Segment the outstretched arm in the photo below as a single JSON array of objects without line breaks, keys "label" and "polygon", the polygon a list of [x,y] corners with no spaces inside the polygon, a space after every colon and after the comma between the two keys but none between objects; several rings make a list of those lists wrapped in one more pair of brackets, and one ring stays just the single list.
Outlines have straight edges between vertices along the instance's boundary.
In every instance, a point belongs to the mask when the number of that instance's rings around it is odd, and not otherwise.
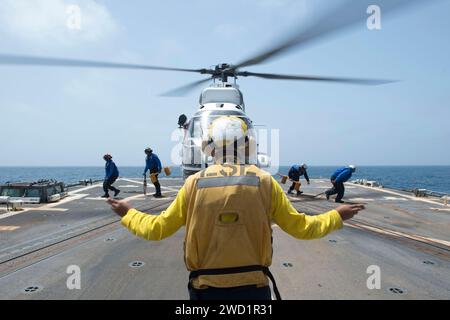
[{"label": "outstretched arm", "polygon": [[315,216],[311,216],[300,213],[294,208],[278,183],[272,177],[272,199],[271,216],[273,221],[280,226],[280,228],[295,238],[309,240],[323,237],[332,232],[343,227],[343,221],[352,218],[359,210],[363,210],[365,206],[359,205],[347,205],[341,206],[334,210]]},{"label": "outstretched arm", "polygon": [[119,201],[112,199],[108,199],[107,201],[111,206],[113,211],[117,213],[122,218],[120,222],[134,234],[147,240],[151,240],[158,241],[168,237],[175,233],[178,229],[185,225],[186,217],[186,212],[185,193],[184,188],[181,188],[176,198],[166,210],[159,215],[154,215],[141,212],[133,208],[130,204],[125,201]]}]

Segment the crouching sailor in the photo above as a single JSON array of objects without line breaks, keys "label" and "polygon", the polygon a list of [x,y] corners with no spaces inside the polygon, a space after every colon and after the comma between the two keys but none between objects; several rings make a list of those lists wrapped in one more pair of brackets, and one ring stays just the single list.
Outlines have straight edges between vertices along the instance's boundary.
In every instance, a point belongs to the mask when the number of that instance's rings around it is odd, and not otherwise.
[{"label": "crouching sailor", "polygon": [[282,230],[299,239],[313,239],[323,237],[331,232],[342,228],[342,221],[353,217],[360,210],[364,209],[363,205],[341,206],[334,210],[315,216],[309,216],[298,212],[292,205],[280,186],[270,174],[256,167],[256,145],[254,133],[250,123],[241,118],[233,116],[221,116],[204,122],[202,149],[205,154],[214,158],[215,164],[188,178],[171,205],[159,215],[153,215],[140,212],[124,201],[108,200],[115,212],[122,217],[121,223],[134,234],[148,240],[161,240],[172,235],[182,226],[186,226],[184,253],[186,266],[190,273],[188,286],[190,298],[194,300],[205,299],[236,299],[271,300],[271,292],[268,279],[272,280],[275,296],[281,298],[269,268],[272,262],[272,222],[278,224]]}]

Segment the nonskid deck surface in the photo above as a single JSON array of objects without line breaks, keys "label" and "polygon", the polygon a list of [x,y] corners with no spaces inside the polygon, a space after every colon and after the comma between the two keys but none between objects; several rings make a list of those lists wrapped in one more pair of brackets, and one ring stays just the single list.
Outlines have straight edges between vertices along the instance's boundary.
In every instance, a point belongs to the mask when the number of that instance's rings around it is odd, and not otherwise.
[{"label": "nonskid deck surface", "polygon": [[[69,198],[54,204],[28,206],[23,212],[0,214],[0,299],[187,299],[187,273],[183,260],[183,247],[184,229],[162,242],[150,242],[135,237],[120,225],[119,220],[100,196],[103,192],[100,184],[72,189]],[[309,241],[295,240],[274,225],[274,252],[272,270],[284,299],[450,299],[450,208],[437,200],[416,198],[409,193],[346,184],[346,201],[366,204],[367,209],[346,224],[344,228],[322,239]],[[122,178],[115,185],[122,190],[120,197],[125,198],[142,211],[158,213],[167,208],[184,182],[179,179],[161,179],[165,198],[157,199],[152,197],[153,187],[149,185],[148,196],[144,197],[142,190],[142,179]],[[296,209],[307,214],[318,214],[334,208],[338,205],[322,196],[312,198],[330,186],[327,180],[312,180],[311,185],[302,186],[305,196],[289,197]],[[67,268],[72,265],[79,266],[81,273],[81,289],[68,290],[67,285]],[[379,267],[381,274],[381,288],[370,290],[367,285],[371,265]]]}]

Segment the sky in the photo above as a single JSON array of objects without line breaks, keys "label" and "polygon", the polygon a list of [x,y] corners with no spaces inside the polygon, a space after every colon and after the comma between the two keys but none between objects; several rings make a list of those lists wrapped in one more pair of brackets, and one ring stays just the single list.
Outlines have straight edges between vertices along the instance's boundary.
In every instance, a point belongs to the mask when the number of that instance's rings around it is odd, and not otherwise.
[{"label": "sky", "polygon": [[[311,165],[450,165],[450,58],[450,18],[450,1],[445,0],[429,5],[400,12],[390,19],[381,14],[381,30],[367,30],[366,15],[363,11],[361,22],[344,34],[315,43],[257,66],[249,67],[247,71],[389,79],[401,80],[396,83],[372,87],[291,81],[274,81],[252,78],[239,79],[248,114],[256,124],[279,130],[279,157],[282,165],[305,162]],[[202,68],[225,62],[235,63],[270,46],[329,8],[330,1],[294,0],[230,0],[226,2],[207,0],[180,1],[132,0],[0,0],[0,53],[46,56],[192,68]],[[201,75],[169,72],[36,67],[0,66],[0,166],[78,166],[103,165],[103,153],[111,153],[119,166],[143,165],[145,147],[152,147],[166,166],[171,164],[171,153],[178,142],[171,139],[180,114],[192,115],[198,107],[199,89],[182,98],[160,97],[161,93],[189,82],[201,79]],[[73,4],[80,8],[80,29],[67,24],[73,16]]]}]

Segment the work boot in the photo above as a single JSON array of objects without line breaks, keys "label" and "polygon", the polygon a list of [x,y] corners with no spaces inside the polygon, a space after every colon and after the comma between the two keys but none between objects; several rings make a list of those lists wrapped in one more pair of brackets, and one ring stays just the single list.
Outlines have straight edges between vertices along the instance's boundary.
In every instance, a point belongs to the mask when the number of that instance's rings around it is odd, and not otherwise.
[{"label": "work boot", "polygon": [[329,200],[330,199],[330,195],[328,193],[324,194],[326,195],[326,199]]},{"label": "work boot", "polygon": [[109,198],[109,194],[103,194],[105,195],[101,196],[101,198]]},{"label": "work boot", "polygon": [[288,194],[292,194],[292,189],[289,189],[287,193]]},{"label": "work boot", "polygon": [[117,188],[114,192],[114,197],[118,197],[117,196],[121,191],[118,189]]},{"label": "work boot", "polygon": [[155,193],[154,195],[153,193],[153,197],[157,198],[161,198],[162,196],[162,194]]},{"label": "work boot", "polygon": [[303,191],[297,191],[297,196],[301,196],[299,195],[303,194]]},{"label": "work boot", "polygon": [[335,200],[336,203],[346,203],[342,200]]}]

